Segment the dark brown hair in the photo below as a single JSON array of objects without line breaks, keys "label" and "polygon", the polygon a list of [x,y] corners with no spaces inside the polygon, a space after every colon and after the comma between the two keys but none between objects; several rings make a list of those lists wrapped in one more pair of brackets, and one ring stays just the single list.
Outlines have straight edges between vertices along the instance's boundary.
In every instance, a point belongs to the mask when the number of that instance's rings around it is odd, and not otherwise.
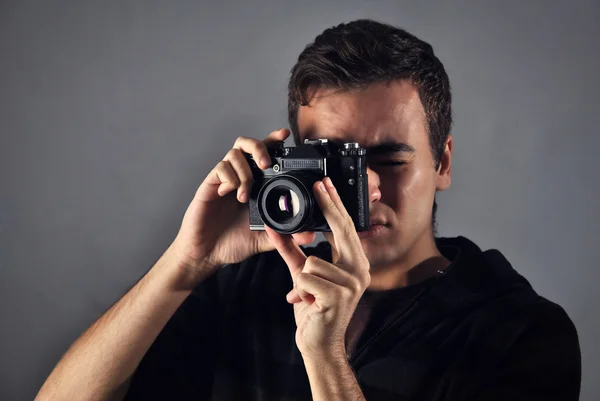
[{"label": "dark brown hair", "polygon": [[[435,56],[433,49],[430,45],[402,29],[383,23],[367,19],[361,19],[328,28],[315,38],[300,54],[296,63],[292,69],[288,87],[288,119],[296,144],[300,144],[300,140],[297,119],[299,106],[310,104],[309,89],[324,88],[338,88],[342,90],[356,89],[381,82],[404,79],[410,80],[417,88],[426,116],[431,151],[437,169],[452,125],[451,94],[448,76],[441,61]],[[433,211],[433,224],[435,233],[435,213],[437,206],[434,200]]]}]

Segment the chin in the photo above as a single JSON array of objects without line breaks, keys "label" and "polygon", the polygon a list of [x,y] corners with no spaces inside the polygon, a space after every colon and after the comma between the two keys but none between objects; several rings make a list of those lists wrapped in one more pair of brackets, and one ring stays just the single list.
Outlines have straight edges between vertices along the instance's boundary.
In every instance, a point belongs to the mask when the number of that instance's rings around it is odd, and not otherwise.
[{"label": "chin", "polygon": [[391,232],[387,235],[382,235],[377,237],[363,238],[361,240],[362,248],[370,263],[373,266],[390,264],[397,260],[401,251],[398,246],[398,242],[395,238],[393,243],[390,242],[391,238],[395,236]]}]

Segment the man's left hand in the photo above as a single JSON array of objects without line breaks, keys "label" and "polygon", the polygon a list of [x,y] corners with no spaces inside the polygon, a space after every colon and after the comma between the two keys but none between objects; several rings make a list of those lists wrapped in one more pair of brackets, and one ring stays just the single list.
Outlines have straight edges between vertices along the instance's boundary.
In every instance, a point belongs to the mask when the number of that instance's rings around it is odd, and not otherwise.
[{"label": "man's left hand", "polygon": [[314,256],[307,257],[290,235],[282,235],[265,226],[268,235],[289,268],[295,286],[287,296],[288,302],[293,303],[295,318],[297,326],[296,343],[304,359],[315,360],[345,358],[345,337],[347,328],[360,298],[370,283],[370,266],[353,223],[330,179],[326,177],[323,181],[316,182],[313,188],[317,202],[332,231],[333,238],[328,240],[336,251],[337,259],[331,263]]}]

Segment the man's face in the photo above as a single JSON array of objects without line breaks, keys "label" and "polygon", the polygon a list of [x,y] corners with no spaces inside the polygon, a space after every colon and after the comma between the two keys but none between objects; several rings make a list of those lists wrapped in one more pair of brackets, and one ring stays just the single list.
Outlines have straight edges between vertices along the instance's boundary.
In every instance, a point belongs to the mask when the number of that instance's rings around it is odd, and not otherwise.
[{"label": "man's face", "polygon": [[[431,221],[435,190],[445,190],[450,184],[450,171],[442,166],[437,172],[430,148],[425,114],[416,89],[409,81],[396,81],[389,83],[379,83],[362,90],[342,91],[331,89],[320,89],[315,92],[309,106],[300,106],[298,113],[298,124],[301,140],[323,138],[340,142],[357,142],[367,149],[370,217],[374,230],[366,234],[360,233],[363,248],[372,268],[396,263],[409,262],[432,234]],[[452,139],[443,159],[449,164]]]}]

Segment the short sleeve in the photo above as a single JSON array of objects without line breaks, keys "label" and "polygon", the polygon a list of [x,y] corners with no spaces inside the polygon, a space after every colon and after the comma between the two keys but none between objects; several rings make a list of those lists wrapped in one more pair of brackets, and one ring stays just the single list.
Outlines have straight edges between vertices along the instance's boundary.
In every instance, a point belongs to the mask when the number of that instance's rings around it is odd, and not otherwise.
[{"label": "short sleeve", "polygon": [[216,353],[219,347],[220,311],[220,284],[225,278],[221,269],[198,286],[179,307],[160,333],[143,358],[135,372],[124,400],[131,401],[195,400],[209,399],[214,372]]},{"label": "short sleeve", "polygon": [[559,306],[545,300],[528,327],[515,342],[497,368],[494,375],[481,386],[473,400],[552,401],[579,401],[581,374],[581,357],[578,336],[574,325],[564,310]]}]

